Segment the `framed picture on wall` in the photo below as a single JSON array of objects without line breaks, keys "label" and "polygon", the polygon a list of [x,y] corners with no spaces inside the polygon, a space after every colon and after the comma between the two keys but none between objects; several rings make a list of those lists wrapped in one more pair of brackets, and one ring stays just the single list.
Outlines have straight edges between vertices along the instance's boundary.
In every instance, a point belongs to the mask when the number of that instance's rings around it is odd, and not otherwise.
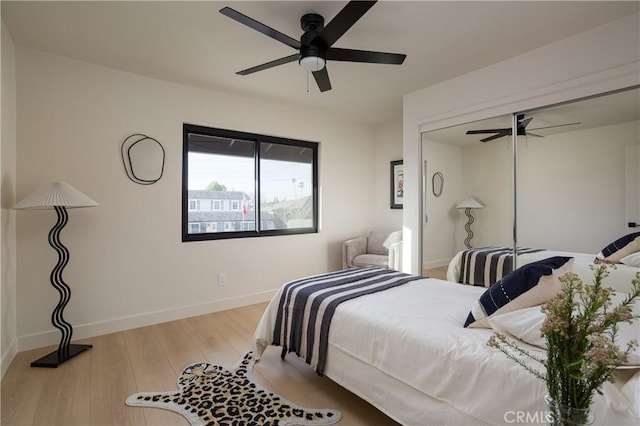
[{"label": "framed picture on wall", "polygon": [[395,161],[390,161],[390,209],[402,209],[403,207],[404,183],[403,160],[399,160]]}]

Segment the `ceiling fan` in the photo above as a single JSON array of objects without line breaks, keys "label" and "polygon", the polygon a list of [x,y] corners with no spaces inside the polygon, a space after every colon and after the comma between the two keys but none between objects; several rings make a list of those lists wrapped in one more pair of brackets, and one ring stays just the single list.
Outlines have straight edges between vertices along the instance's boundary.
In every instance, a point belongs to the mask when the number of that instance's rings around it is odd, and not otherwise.
[{"label": "ceiling fan", "polygon": [[[512,135],[512,127],[508,128],[483,129],[479,130],[468,130],[465,134],[489,134],[493,133],[493,135],[479,140],[482,142],[488,142],[503,137]],[[521,114],[517,116],[517,136],[525,136],[544,137],[544,136],[532,133],[526,129],[534,117],[529,117],[525,119],[525,115]],[[551,126],[539,127],[531,130],[538,130],[559,127],[581,124],[580,122],[572,122],[574,123],[569,123]]]},{"label": "ceiling fan", "polygon": [[374,5],[377,1],[350,1],[325,27],[324,19],[321,15],[313,13],[306,14],[301,17],[301,27],[304,32],[299,40],[290,37],[251,18],[229,7],[221,8],[220,13],[265,35],[289,46],[298,51],[297,53],[237,72],[238,75],[246,75],[295,61],[297,60],[302,67],[312,72],[315,80],[321,92],[330,90],[331,86],[325,62],[329,60],[339,61],[388,64],[401,65],[407,56],[403,54],[378,52],[331,47],[341,37]]}]

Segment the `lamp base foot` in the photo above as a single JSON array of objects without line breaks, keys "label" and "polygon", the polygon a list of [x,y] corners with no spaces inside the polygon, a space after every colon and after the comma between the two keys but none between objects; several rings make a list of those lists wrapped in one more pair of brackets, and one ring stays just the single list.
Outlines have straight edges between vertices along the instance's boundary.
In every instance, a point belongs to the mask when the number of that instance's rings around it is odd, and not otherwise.
[{"label": "lamp base foot", "polygon": [[60,352],[56,350],[45,356],[31,363],[31,367],[37,367],[54,368],[81,353],[93,347],[91,345],[69,344],[68,350]]}]

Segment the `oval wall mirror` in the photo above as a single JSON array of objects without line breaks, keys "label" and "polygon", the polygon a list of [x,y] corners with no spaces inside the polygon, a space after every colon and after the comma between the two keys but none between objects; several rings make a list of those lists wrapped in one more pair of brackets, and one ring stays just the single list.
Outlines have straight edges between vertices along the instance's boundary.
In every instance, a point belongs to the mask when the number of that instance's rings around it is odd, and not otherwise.
[{"label": "oval wall mirror", "polygon": [[442,173],[441,172],[437,172],[433,174],[432,179],[432,190],[435,197],[439,197],[442,195],[444,183],[444,177]]},{"label": "oval wall mirror", "polygon": [[133,181],[140,184],[147,185],[155,183],[161,178],[163,173],[165,152],[163,147],[156,139],[140,134],[135,134],[125,139],[121,148],[123,160],[128,177]]}]

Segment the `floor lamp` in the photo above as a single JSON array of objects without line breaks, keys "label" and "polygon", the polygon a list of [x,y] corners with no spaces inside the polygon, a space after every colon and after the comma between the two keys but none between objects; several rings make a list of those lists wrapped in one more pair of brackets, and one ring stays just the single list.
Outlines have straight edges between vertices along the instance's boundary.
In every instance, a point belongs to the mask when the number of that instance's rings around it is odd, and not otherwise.
[{"label": "floor lamp", "polygon": [[464,242],[466,247],[469,249],[471,248],[470,242],[474,235],[471,229],[471,224],[475,221],[471,213],[471,209],[479,209],[483,208],[483,205],[473,198],[469,197],[464,200],[455,207],[461,209],[465,209],[465,213],[468,219],[467,223],[465,225],[465,229],[467,232],[467,236]]},{"label": "floor lamp", "polygon": [[37,190],[16,204],[15,210],[31,209],[35,210],[46,209],[55,209],[57,216],[57,221],[49,233],[48,239],[49,243],[56,251],[58,255],[58,262],[51,272],[50,279],[52,285],[58,292],[60,296],[59,302],[54,309],[51,318],[53,326],[61,331],[61,340],[57,350],[31,363],[31,367],[43,367],[54,368],[68,360],[92,347],[92,345],[70,344],[74,328],[63,318],[63,312],[71,297],[71,291],[68,285],[63,281],[62,273],[69,260],[69,251],[60,241],[59,234],[68,221],[67,208],[93,207],[98,205],[95,201],[65,182],[53,182]]}]

